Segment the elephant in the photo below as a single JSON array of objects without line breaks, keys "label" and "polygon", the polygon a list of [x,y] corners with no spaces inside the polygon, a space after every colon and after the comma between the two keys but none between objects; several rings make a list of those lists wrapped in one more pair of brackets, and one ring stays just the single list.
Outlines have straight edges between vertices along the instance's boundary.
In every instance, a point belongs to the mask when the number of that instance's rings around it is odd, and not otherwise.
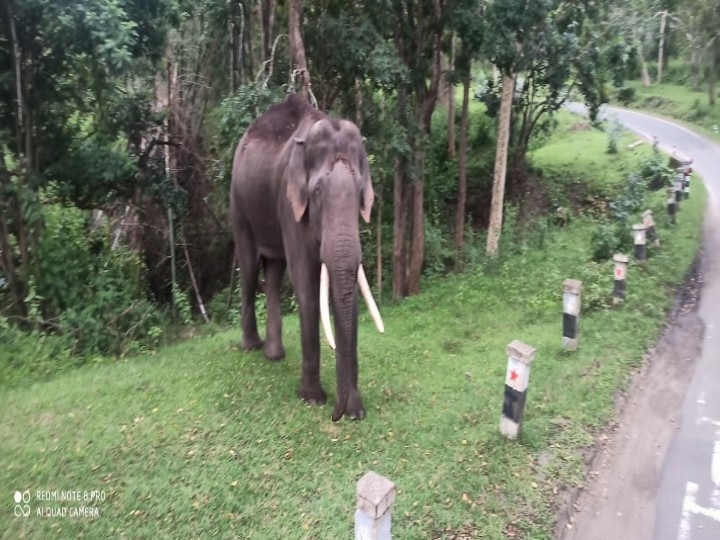
[{"label": "elephant", "polygon": [[[335,350],[337,395],[332,420],[337,421],[345,415],[352,419],[362,419],[366,414],[358,387],[357,339],[358,323],[357,283],[379,332],[384,332],[383,323],[371,293],[363,268],[358,216],[369,222],[374,195],[364,140],[355,124],[347,120],[334,118],[315,108],[303,97],[294,94],[271,107],[251,124],[239,142],[234,156],[230,194],[230,207],[237,261],[241,270],[242,320],[242,347],[244,351],[263,348],[266,359],[279,360],[286,356],[282,341],[281,284],[286,267],[297,299],[302,347],[302,373],[298,396],[307,402],[319,405],[326,403],[326,394],[321,385],[319,319],[329,344]],[[267,315],[265,343],[259,337],[254,307],[261,264],[264,268]],[[335,341],[330,324],[330,289],[332,293],[332,309],[337,336]]]}]

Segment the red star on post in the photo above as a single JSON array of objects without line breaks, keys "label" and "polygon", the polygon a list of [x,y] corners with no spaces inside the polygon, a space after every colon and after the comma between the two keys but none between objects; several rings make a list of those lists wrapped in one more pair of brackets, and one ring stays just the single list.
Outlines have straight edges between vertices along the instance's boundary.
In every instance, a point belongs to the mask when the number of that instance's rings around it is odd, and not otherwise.
[{"label": "red star on post", "polygon": [[618,279],[622,278],[623,273],[622,269],[618,268],[615,271],[615,275]]},{"label": "red star on post", "polygon": [[510,374],[510,379],[511,381],[515,381],[518,377],[518,373],[514,370],[512,370]]}]

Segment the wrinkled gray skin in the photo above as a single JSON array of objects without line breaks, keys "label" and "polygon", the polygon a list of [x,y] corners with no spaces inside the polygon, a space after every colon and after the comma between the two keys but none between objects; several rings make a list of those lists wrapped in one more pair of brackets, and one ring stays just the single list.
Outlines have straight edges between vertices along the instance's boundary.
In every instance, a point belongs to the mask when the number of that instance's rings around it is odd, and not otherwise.
[{"label": "wrinkled gray skin", "polygon": [[[299,398],[315,404],[324,404],[327,396],[320,383],[319,295],[321,263],[326,263],[329,272],[336,345],[337,397],[332,419],[337,422],[345,413],[351,418],[360,419],[366,415],[358,388],[357,337],[358,313],[356,287],[358,266],[361,262],[358,215],[369,221],[374,196],[364,143],[358,129],[351,121],[333,119],[313,108],[301,97],[294,95],[273,107],[253,122],[239,143],[234,158],[230,199],[237,258],[241,269],[242,289],[242,345],[244,350],[264,348],[265,356],[271,360],[283,359],[285,354],[281,336],[280,287],[286,265],[297,297],[300,321],[303,362]],[[264,344],[258,333],[255,311],[255,300],[259,269],[262,261],[265,270],[267,307],[266,340]]]}]

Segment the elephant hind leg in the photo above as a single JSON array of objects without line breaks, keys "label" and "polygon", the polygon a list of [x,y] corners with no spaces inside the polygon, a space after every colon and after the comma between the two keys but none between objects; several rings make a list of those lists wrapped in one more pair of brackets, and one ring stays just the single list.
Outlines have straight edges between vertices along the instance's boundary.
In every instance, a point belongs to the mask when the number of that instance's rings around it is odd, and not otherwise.
[{"label": "elephant hind leg", "polygon": [[264,259],[266,286],[266,304],[267,310],[266,341],[264,350],[266,358],[270,360],[282,360],[285,356],[285,351],[282,342],[282,322],[281,295],[282,281],[286,265],[285,261],[281,259],[269,259]]},{"label": "elephant hind leg", "polygon": [[255,304],[260,262],[254,239],[249,227],[242,219],[238,219],[235,224],[235,233],[236,255],[241,271],[241,286],[242,304],[241,308],[242,326],[242,348],[246,351],[263,348],[263,342],[258,333],[255,309]]}]

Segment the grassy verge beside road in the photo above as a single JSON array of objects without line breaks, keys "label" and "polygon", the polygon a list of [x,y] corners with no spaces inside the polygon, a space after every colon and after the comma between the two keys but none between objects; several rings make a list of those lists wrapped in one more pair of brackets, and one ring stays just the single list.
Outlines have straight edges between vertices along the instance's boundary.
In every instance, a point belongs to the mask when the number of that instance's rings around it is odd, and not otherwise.
[{"label": "grassy verge beside road", "polygon": [[696,92],[684,86],[672,84],[653,85],[645,88],[639,81],[630,81],[625,85],[634,90],[634,99],[627,105],[630,107],[674,119],[698,128],[705,134],[715,140],[720,141],[720,103],[713,106],[708,105],[708,95],[706,90]]},{"label": "grassy verge beside road", "polygon": [[[0,512],[0,534],[9,538],[127,537],[136,538],[351,538],[356,482],[370,468],[394,480],[399,488],[392,521],[395,538],[515,537],[548,538],[553,534],[557,494],[584,480],[584,455],[595,433],[614,414],[614,395],[624,388],[647,347],[656,340],[673,295],[698,250],[705,197],[700,181],[693,183],[693,198],[684,202],[675,228],[666,224],[662,191],[649,196],[663,244],[643,266],[630,265],[627,303],[619,309],[608,307],[612,288],[612,262],[590,263],[591,237],[597,223],[581,216],[564,228],[545,228],[504,244],[505,256],[498,262],[428,284],[421,295],[383,309],[387,334],[377,335],[366,313],[361,318],[359,337],[360,385],[369,417],[361,422],[330,423],[331,406],[306,407],[294,397],[301,369],[297,317],[285,319],[286,362],[268,363],[258,354],[242,354],[237,348],[239,329],[165,348],[154,354],[78,368],[48,379],[0,389],[0,482],[9,494]],[[498,435],[508,343],[517,338],[538,349],[531,375],[521,441],[509,442]],[[30,518],[14,518],[9,493],[15,490],[103,490],[107,499],[96,504],[100,516],[94,519],[35,517],[37,507],[64,505],[33,502]],[[580,350],[570,354],[561,352],[561,291],[564,278],[583,280]],[[592,130],[566,149],[567,156],[593,153],[598,161],[583,173],[595,178],[619,158],[603,153],[608,135]],[[323,350],[322,382],[334,401],[335,364],[329,351]],[[539,167],[558,165],[557,152],[535,153]],[[621,159],[635,160],[621,143]]]}]

